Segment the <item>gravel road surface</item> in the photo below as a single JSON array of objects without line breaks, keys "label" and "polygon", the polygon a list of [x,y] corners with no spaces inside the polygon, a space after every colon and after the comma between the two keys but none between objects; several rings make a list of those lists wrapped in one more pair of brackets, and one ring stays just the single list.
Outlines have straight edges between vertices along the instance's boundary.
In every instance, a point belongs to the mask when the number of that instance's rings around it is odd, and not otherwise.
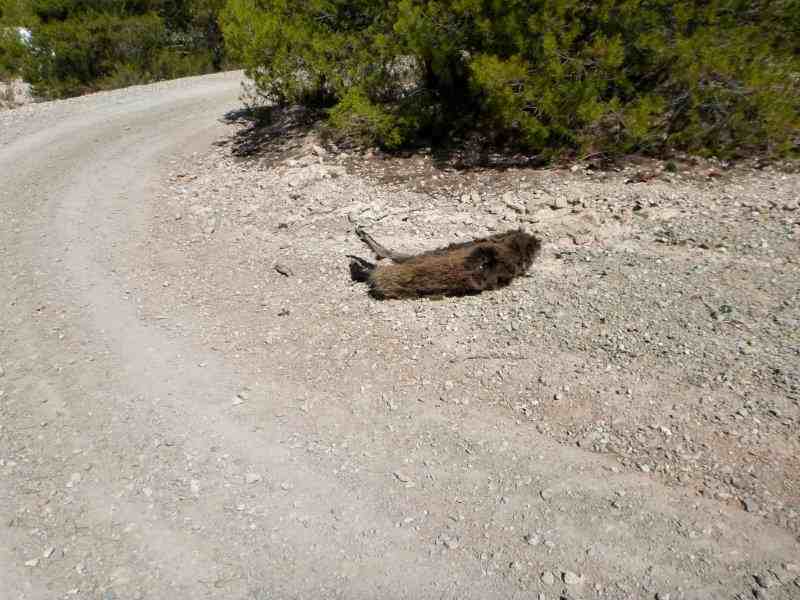
[{"label": "gravel road surface", "polygon": [[[320,146],[312,131],[281,136],[266,153],[246,160],[233,155],[245,126],[224,117],[239,107],[240,72],[132,88],[0,112],[0,575],[0,599],[162,599],[637,599],[800,598],[800,478],[798,197],[800,176],[770,171],[657,173],[511,169],[463,172],[439,167],[425,154],[402,159],[355,155]],[[507,289],[463,299],[378,303],[349,281],[344,254],[367,254],[353,233],[353,220],[397,250],[419,250],[521,224],[547,241],[543,259]]]}]

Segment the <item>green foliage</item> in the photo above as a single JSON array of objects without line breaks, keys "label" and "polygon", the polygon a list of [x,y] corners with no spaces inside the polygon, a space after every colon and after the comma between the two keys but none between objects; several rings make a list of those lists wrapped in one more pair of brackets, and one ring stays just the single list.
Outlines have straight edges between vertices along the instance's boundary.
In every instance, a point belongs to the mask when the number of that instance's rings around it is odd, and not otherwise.
[{"label": "green foliage", "polygon": [[424,106],[421,97],[415,98],[416,102],[410,101],[402,103],[381,103],[372,101],[362,88],[352,87],[347,92],[344,97],[329,110],[330,124],[342,135],[364,145],[380,144],[387,148],[398,148],[411,138],[427,124],[432,121],[428,106]]},{"label": "green foliage", "polygon": [[[224,0],[0,0],[0,73],[18,74],[31,84],[36,95],[50,98],[70,96],[96,90],[208,72],[222,67],[224,63],[222,38],[217,16]],[[29,45],[21,44],[12,27],[23,25],[32,31],[32,39]]]},{"label": "green foliage", "polygon": [[360,88],[353,87],[330,111],[330,121],[333,126],[347,135],[363,143],[369,143],[377,138],[388,147],[397,147],[403,142],[403,132],[400,128],[398,120],[382,106],[370,100]]},{"label": "green foliage", "polygon": [[0,0],[0,80],[12,78],[18,75],[26,53],[25,46],[21,41],[15,28],[26,24],[31,15],[27,0]]},{"label": "green foliage", "polygon": [[756,151],[784,153],[796,150],[800,131],[800,0],[507,0],[311,0],[299,3],[282,0],[229,0],[221,18],[228,48],[270,102],[328,105],[331,125],[363,141],[394,147],[427,136],[440,137],[478,130],[495,143],[509,142],[546,155],[563,152],[664,152],[675,148],[728,155]]},{"label": "green foliage", "polygon": [[9,79],[16,76],[24,59],[25,53],[25,48],[19,39],[15,30],[8,28],[4,28],[0,27],[0,80]]}]

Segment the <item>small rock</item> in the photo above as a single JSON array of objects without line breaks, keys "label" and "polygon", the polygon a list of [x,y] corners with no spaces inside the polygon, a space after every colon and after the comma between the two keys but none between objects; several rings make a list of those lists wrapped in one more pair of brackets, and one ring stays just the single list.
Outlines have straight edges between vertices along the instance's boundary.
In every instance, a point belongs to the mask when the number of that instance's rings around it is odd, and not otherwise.
[{"label": "small rock", "polygon": [[573,572],[569,571],[564,571],[562,574],[562,579],[566,585],[577,585],[581,583],[583,578],[577,574]]},{"label": "small rock", "polygon": [[403,483],[407,483],[411,481],[411,479],[405,474],[399,471],[395,471],[393,474],[396,479]]},{"label": "small rock", "polygon": [[277,261],[274,266],[275,270],[279,273],[287,277],[292,276],[293,274],[292,270],[284,264]]},{"label": "small rock", "polygon": [[237,405],[241,405],[244,401],[239,395],[232,400],[232,405],[237,406]]},{"label": "small rock", "polygon": [[563,401],[564,397],[560,392],[554,394],[554,400],[559,401]]},{"label": "small rock", "polygon": [[540,542],[540,538],[539,536],[535,534],[530,533],[526,535],[525,534],[524,539],[528,545],[533,546],[537,546]]},{"label": "small rock", "polygon": [[758,506],[756,502],[749,498],[741,500],[744,509],[748,512],[758,512]]},{"label": "small rock", "polygon": [[671,595],[669,593],[659,592],[655,594],[655,600],[669,600],[671,599]]},{"label": "small rock", "polygon": [[38,566],[39,562],[39,558],[35,558],[29,560],[24,563],[26,567],[34,567]]},{"label": "small rock", "polygon": [[555,575],[550,571],[546,571],[542,573],[541,578],[542,583],[549,586],[554,584],[556,580]]},{"label": "small rock", "polygon": [[347,170],[343,167],[332,166],[327,168],[326,171],[327,175],[334,179],[344,177],[347,175]]},{"label": "small rock", "polygon": [[519,202],[517,196],[512,192],[507,192],[502,195],[501,199],[504,205],[509,208],[516,213],[520,214],[524,213],[525,209],[523,205]]},{"label": "small rock", "polygon": [[757,574],[753,576],[757,584],[761,587],[767,589],[777,586],[780,582],[778,581],[776,577],[769,573],[764,574]]},{"label": "small rock", "polygon": [[460,546],[458,539],[447,537],[449,536],[442,536],[442,541],[445,547],[452,550],[456,549]]},{"label": "small rock", "polygon": [[548,489],[544,489],[540,491],[540,496],[545,500],[549,500],[554,494],[553,490]]},{"label": "small rock", "polygon": [[55,551],[55,547],[51,546],[45,549],[42,554],[43,558],[50,558],[53,554]]},{"label": "small rock", "polygon": [[258,474],[254,473],[247,473],[245,476],[245,480],[247,484],[253,484],[261,481],[262,477]]},{"label": "small rock", "polygon": [[639,467],[640,470],[645,473],[650,473],[651,469],[651,468],[649,465],[645,464],[640,464]]}]

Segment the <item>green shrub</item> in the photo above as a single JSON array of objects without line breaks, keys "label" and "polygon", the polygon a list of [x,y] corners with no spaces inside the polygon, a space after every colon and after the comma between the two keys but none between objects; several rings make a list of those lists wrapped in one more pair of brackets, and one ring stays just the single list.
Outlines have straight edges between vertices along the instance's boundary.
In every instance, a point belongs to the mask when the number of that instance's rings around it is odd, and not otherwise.
[{"label": "green shrub", "polygon": [[19,38],[15,29],[0,27],[0,80],[9,79],[18,75],[25,56],[25,48]]},{"label": "green shrub", "polygon": [[[141,83],[148,79],[147,67],[151,64],[165,34],[162,22],[157,15],[149,14],[125,17],[100,13],[83,14],[80,19],[50,20],[34,29],[32,54],[22,70],[23,78],[31,84],[36,95],[48,97],[60,97],[80,94],[107,86],[103,84],[117,78]],[[128,73],[124,78],[119,73]]]},{"label": "green shrub", "polygon": [[[0,0],[0,70],[17,73],[30,83],[36,96],[52,98],[71,96],[95,90],[149,82],[155,80],[209,72],[224,66],[221,32],[216,18],[223,0]],[[32,31],[32,41],[27,46],[11,38],[12,26],[26,25]]]},{"label": "green shrub", "polygon": [[493,0],[310,0],[299,4],[285,0],[229,0],[222,18],[227,47],[270,102],[328,106],[331,125],[363,141],[392,147],[427,137],[441,138],[478,130],[492,143],[512,143],[543,155],[571,151],[616,153],[638,151],[657,153],[675,149],[731,155],[746,152],[790,153],[797,148],[800,125],[800,0],[702,0],[688,1],[646,0],[520,0],[500,2]]},{"label": "green shrub", "polygon": [[343,135],[365,146],[379,143],[388,148],[397,148],[419,129],[419,119],[412,114],[403,114],[398,107],[374,102],[359,88],[353,87],[346,94],[329,112],[331,125]]},{"label": "green shrub", "polygon": [[30,13],[26,0],[0,0],[0,80],[9,79],[18,76],[26,53],[26,47],[22,42],[16,28],[26,24],[26,18]]}]

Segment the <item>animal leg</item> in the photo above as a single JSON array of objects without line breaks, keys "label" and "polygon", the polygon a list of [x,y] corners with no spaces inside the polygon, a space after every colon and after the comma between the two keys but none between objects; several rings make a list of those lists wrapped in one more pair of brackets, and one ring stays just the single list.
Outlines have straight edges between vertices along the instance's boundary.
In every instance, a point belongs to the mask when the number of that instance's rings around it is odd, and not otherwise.
[{"label": "animal leg", "polygon": [[369,247],[378,259],[387,258],[397,263],[405,262],[414,257],[413,256],[395,252],[387,249],[373,239],[364,229],[359,226],[357,226],[355,231],[357,236]]}]

